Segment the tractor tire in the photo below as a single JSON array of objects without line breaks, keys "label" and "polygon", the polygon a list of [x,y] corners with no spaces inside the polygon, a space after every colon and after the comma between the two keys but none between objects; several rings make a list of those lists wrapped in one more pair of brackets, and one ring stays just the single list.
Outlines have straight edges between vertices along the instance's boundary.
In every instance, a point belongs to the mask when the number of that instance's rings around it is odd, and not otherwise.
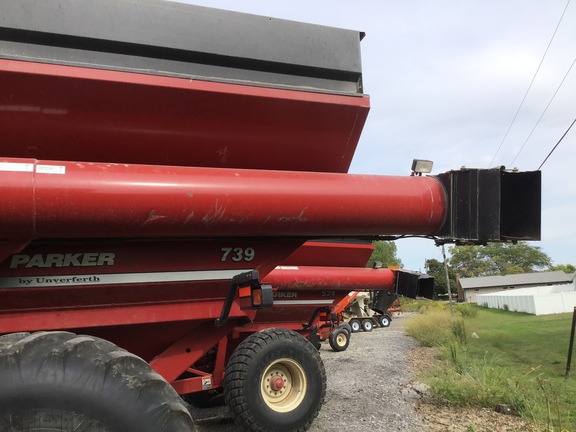
[{"label": "tractor tire", "polygon": [[173,388],[142,359],[104,340],[89,336],[80,336],[66,332],[11,333],[0,337],[0,431],[31,432],[47,431],[60,432],[80,431],[91,432],[190,432],[195,430],[193,421],[183,402]]},{"label": "tractor tire", "polygon": [[337,352],[345,351],[348,347],[350,342],[350,333],[346,329],[341,327],[336,327],[330,334],[329,339],[329,343],[333,350]]},{"label": "tractor tire", "polygon": [[356,319],[353,319],[349,321],[349,324],[353,333],[359,332],[362,329],[360,320]]},{"label": "tractor tire", "polygon": [[324,366],[318,352],[311,343],[298,333],[287,329],[275,328],[255,333],[246,338],[233,353],[226,368],[224,383],[224,391],[226,402],[235,420],[245,431],[258,432],[297,432],[307,430],[318,414],[324,400],[326,388],[326,376]]},{"label": "tractor tire", "polygon": [[352,330],[351,326],[347,323],[342,323],[336,328],[341,328],[346,330],[347,331],[349,336],[351,335],[352,331]]},{"label": "tractor tire", "polygon": [[361,323],[362,330],[366,332],[370,332],[372,331],[374,326],[373,322],[369,319],[363,319]]},{"label": "tractor tire", "polygon": [[385,314],[385,315],[380,316],[378,319],[379,319],[379,323],[381,327],[385,328],[390,326],[391,322],[392,321],[391,316]]}]

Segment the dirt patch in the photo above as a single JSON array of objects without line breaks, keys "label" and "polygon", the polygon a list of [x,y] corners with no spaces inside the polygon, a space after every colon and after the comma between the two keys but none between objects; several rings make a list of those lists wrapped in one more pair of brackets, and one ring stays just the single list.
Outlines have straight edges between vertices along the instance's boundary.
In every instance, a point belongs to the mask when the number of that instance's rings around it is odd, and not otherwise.
[{"label": "dirt patch", "polygon": [[[515,416],[501,414],[492,409],[470,408],[456,408],[448,406],[440,401],[436,400],[427,394],[415,402],[415,409],[421,418],[423,430],[437,432],[525,432],[538,430],[535,426]],[[428,369],[437,362],[432,348],[418,346],[408,352],[408,358],[412,366],[414,376],[418,376]]]},{"label": "dirt patch", "polygon": [[455,409],[444,406],[427,403],[422,403],[417,406],[417,411],[423,420],[423,429],[427,431],[440,432],[521,432],[538,431],[533,426],[517,417],[498,413],[493,410],[485,409]]}]

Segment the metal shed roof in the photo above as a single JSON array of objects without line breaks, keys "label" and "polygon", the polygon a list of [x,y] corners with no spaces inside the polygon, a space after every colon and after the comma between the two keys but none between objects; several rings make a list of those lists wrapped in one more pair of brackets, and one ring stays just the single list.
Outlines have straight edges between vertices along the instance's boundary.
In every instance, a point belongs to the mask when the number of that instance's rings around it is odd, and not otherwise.
[{"label": "metal shed roof", "polygon": [[502,275],[482,277],[464,278],[460,278],[460,284],[463,289],[480,288],[507,286],[517,286],[540,284],[549,284],[568,283],[572,281],[574,275],[564,273],[563,271],[553,271],[551,272],[527,273],[520,274]]}]

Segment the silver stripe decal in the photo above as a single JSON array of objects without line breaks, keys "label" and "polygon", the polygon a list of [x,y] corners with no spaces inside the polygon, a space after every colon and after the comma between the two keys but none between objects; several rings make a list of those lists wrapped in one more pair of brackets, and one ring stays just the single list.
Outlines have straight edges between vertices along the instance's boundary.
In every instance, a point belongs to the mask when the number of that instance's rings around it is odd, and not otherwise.
[{"label": "silver stripe decal", "polygon": [[66,166],[54,165],[37,165],[36,169],[36,173],[41,174],[65,174],[66,172]]},{"label": "silver stripe decal", "polygon": [[105,285],[120,284],[154,283],[159,282],[211,281],[220,280],[231,280],[235,275],[253,270],[251,269],[230,269],[228,270],[209,270],[174,272],[138,273],[106,274],[67,275],[57,276],[54,275],[46,276],[0,277],[0,288],[50,287],[55,286]]},{"label": "silver stripe decal", "polygon": [[328,304],[333,304],[333,300],[278,300],[274,299],[274,305],[307,305]]},{"label": "silver stripe decal", "polygon": [[[0,172],[34,172],[34,164],[30,163],[3,162],[0,162]],[[36,173],[43,174],[65,174],[66,170],[66,166],[58,165],[42,165],[40,164],[36,166]]]},{"label": "silver stripe decal", "polygon": [[33,172],[34,170],[34,164],[26,163],[1,162],[0,163],[0,171],[9,172]]}]

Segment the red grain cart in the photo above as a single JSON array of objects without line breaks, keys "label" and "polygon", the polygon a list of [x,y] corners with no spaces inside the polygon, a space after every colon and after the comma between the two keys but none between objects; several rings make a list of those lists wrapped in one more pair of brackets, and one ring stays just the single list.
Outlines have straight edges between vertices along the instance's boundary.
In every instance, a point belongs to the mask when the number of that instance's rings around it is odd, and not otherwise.
[{"label": "red grain cart", "polygon": [[328,340],[335,351],[342,351],[346,349],[350,341],[351,329],[346,325],[341,330],[341,313],[344,309],[350,291],[356,289],[365,290],[382,289],[393,290],[393,284],[388,274],[367,272],[365,267],[374,249],[373,243],[369,241],[333,240],[306,241],[306,243],[292,254],[266,278],[265,283],[270,283],[275,290],[274,311],[265,310],[258,314],[256,320],[259,326],[272,326],[277,318],[282,326],[294,329],[304,335],[318,347],[320,341]]},{"label": "red grain cart", "polygon": [[323,365],[315,347],[300,334],[283,327],[247,333],[240,330],[255,323],[256,311],[273,304],[273,288],[260,282],[307,240],[322,238],[367,238],[416,235],[454,242],[485,242],[539,237],[539,173],[510,173],[502,169],[453,171],[436,177],[389,177],[346,174],[370,106],[362,90],[359,46],[362,33],[166,2],[138,1],[24,0],[4,4],[0,20],[0,319],[0,415],[0,430],[184,431],[195,428],[189,413],[179,396],[221,387],[236,421],[248,431],[296,431],[308,428],[322,405],[326,385]]},{"label": "red grain cart", "polygon": [[[299,332],[314,342],[328,340],[334,351],[344,351],[349,345],[351,333],[355,330],[343,321],[342,313],[348,308],[360,291],[369,292],[374,299],[372,306],[379,314],[369,321],[379,325],[382,321],[377,318],[383,316],[388,308],[399,295],[405,295],[431,298],[433,293],[433,278],[412,272],[378,268],[289,266],[279,266],[264,278],[263,282],[277,289],[274,294],[274,307],[258,311],[254,322],[250,328],[272,327],[276,322],[283,327],[292,329]],[[417,291],[411,291],[414,284]]]}]

